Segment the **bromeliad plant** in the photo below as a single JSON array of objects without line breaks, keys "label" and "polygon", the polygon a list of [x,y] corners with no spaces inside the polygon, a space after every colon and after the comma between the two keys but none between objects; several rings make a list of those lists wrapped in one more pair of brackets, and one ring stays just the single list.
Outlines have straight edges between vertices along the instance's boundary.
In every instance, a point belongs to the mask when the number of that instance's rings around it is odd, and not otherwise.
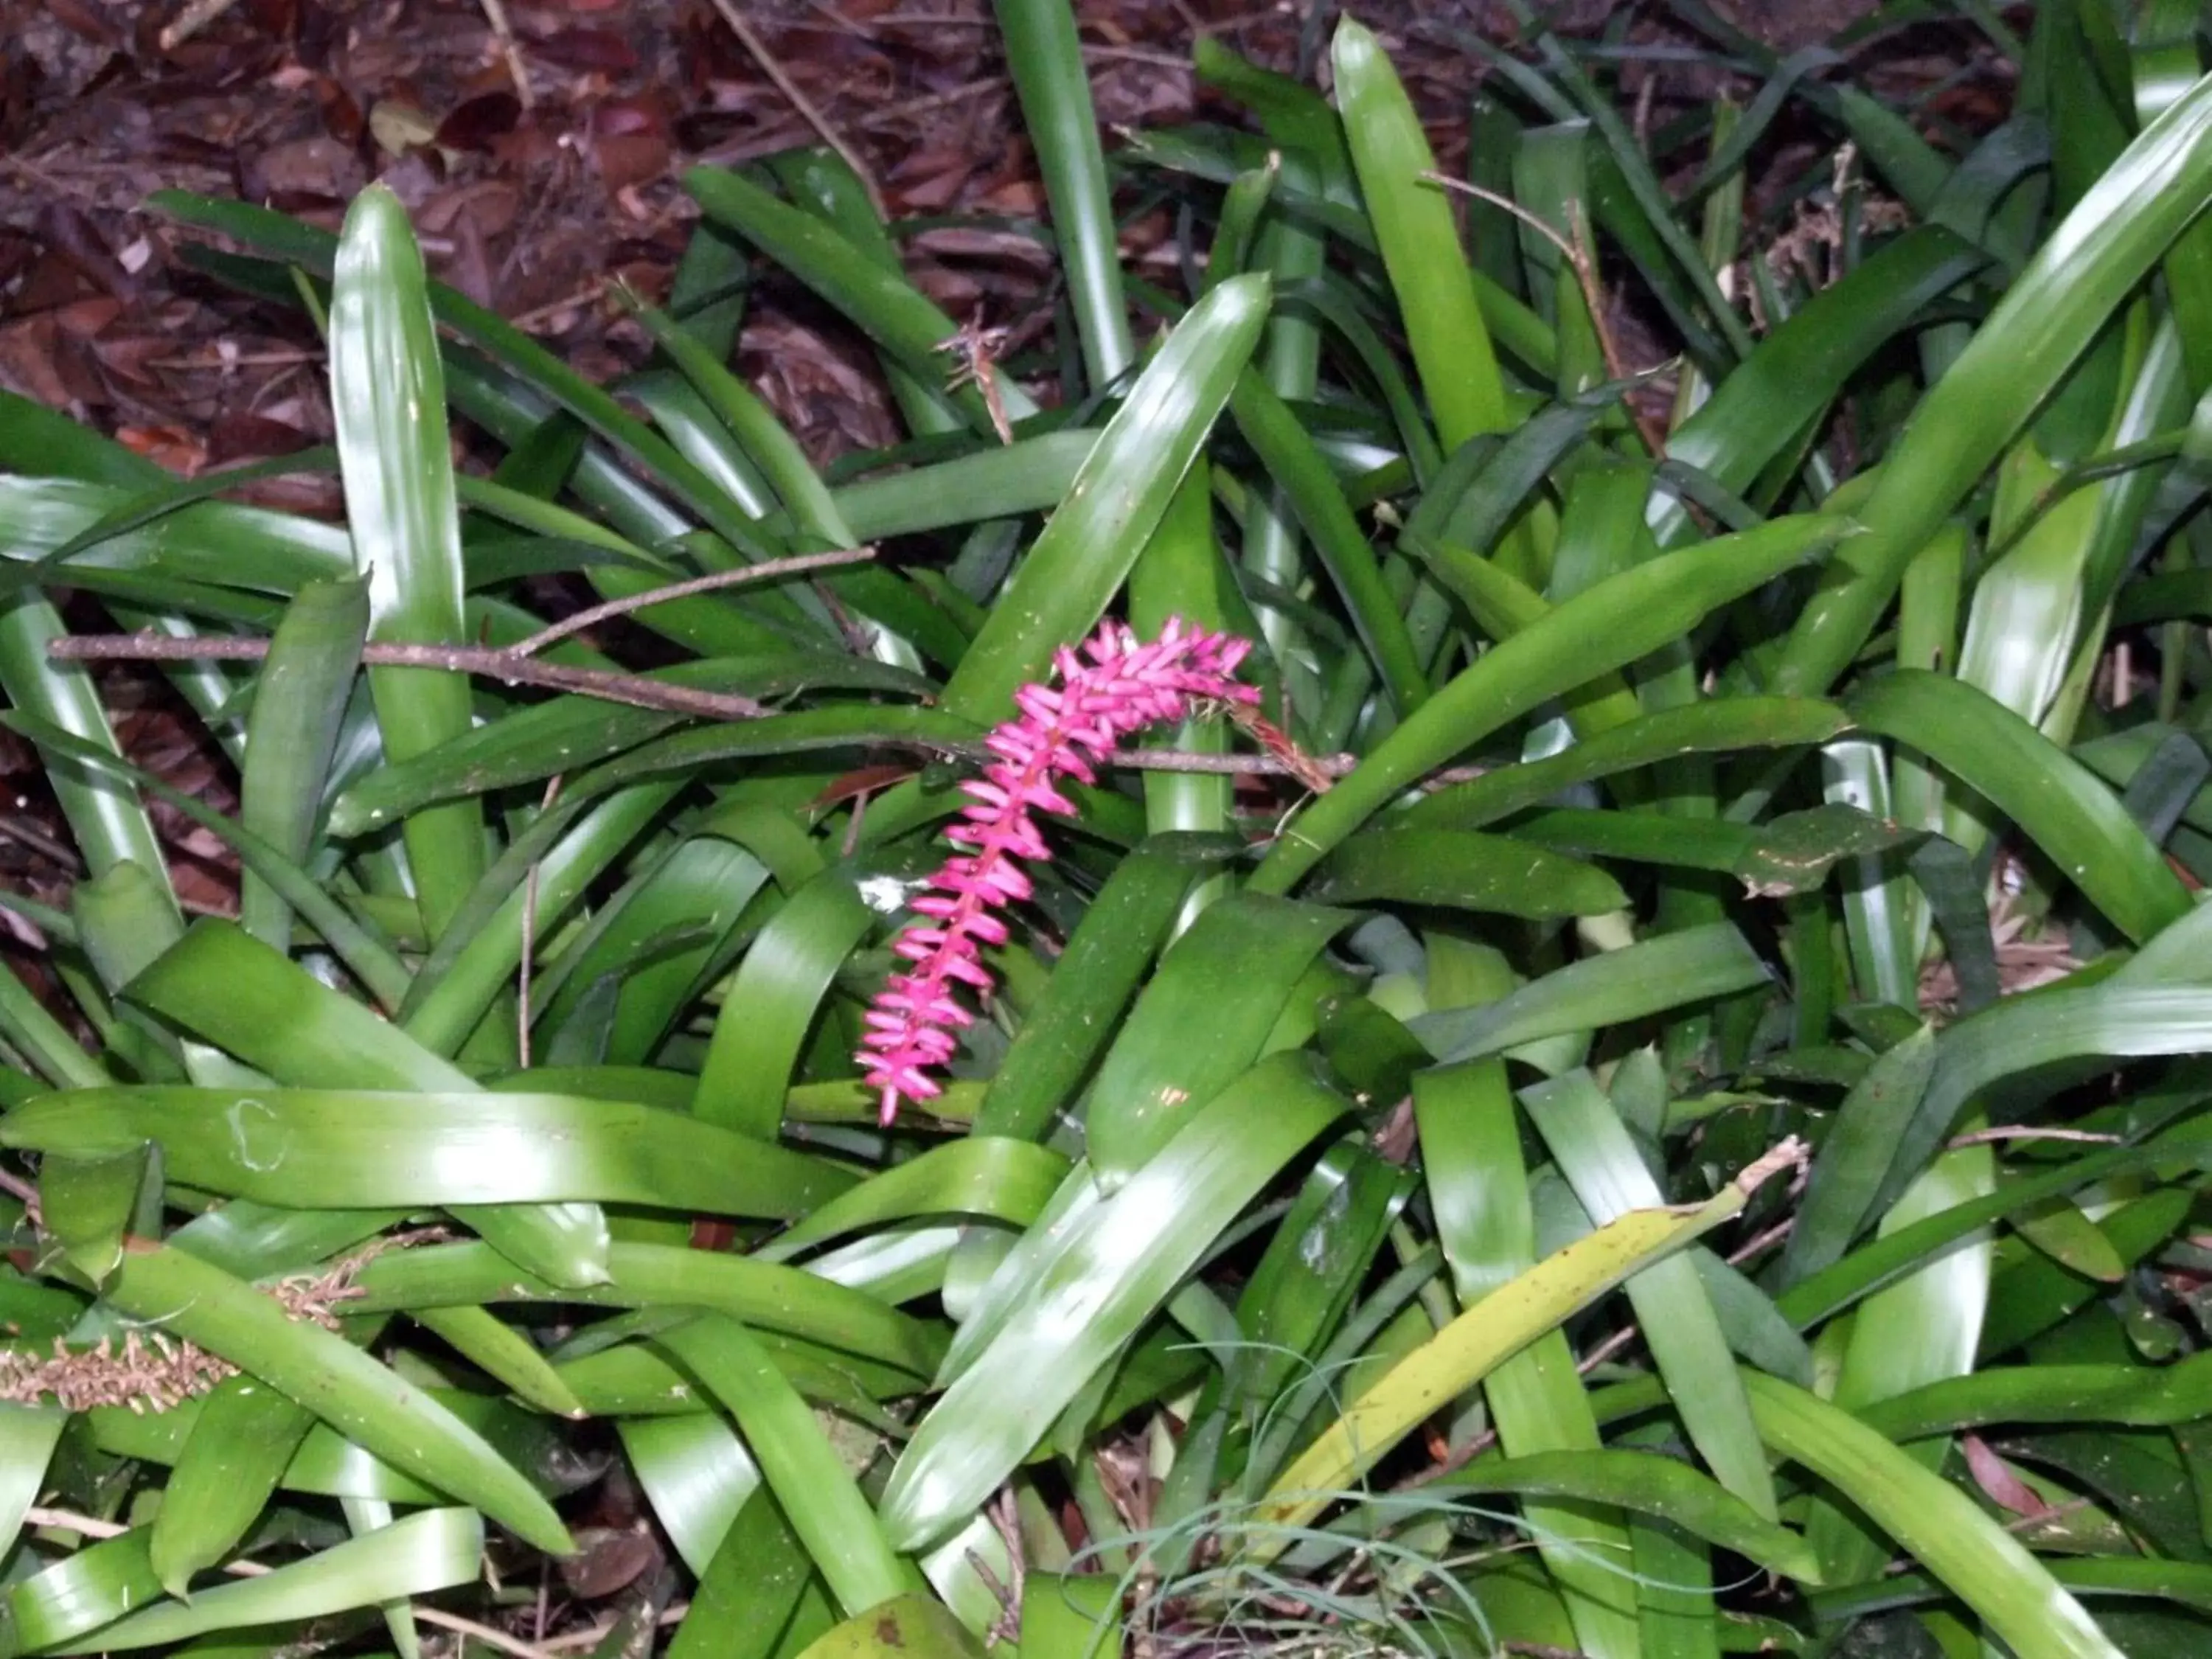
[{"label": "bromeliad plant", "polygon": [[[1064,372],[1051,408],[922,296],[854,175],[818,154],[688,177],[702,216],[642,374],[604,390],[425,274],[394,199],[370,191],[337,238],[243,204],[161,197],[208,272],[327,326],[337,433],[343,526],[247,508],[20,400],[0,404],[0,687],[46,762],[86,872],[64,907],[0,896],[40,937],[64,1002],[0,974],[0,1103],[15,1254],[0,1276],[0,1628],[9,1652],[579,1651],[722,1655],[1199,1652],[2196,1654],[2212,1616],[2201,1188],[2212,1150],[2208,686],[2212,94],[2187,7],[2053,0],[2022,42],[1986,7],[1963,10],[2020,74],[2014,117],[1978,137],[1679,9],[1758,96],[1638,134],[1615,104],[1620,57],[1528,27],[1472,124],[1470,196],[1455,204],[1386,56],[1355,21],[1335,33],[1332,100],[1205,44],[1197,72],[1259,128],[1156,131],[1102,154],[1066,0],[999,5],[1062,258]],[[782,266],[872,341],[912,441],[819,472],[727,366],[755,258]],[[120,755],[82,658],[155,657],[239,772],[234,816],[182,795]],[[185,918],[148,797],[220,837],[242,871],[236,915]],[[1115,201],[1182,209],[1190,292],[1152,288],[1116,263]],[[1784,111],[1838,151],[1757,214],[1745,188]],[[1672,405],[1605,315],[1613,288],[1672,336]],[[447,405],[504,449],[489,477],[453,470]],[[599,603],[550,627],[528,580],[562,572]],[[75,637],[47,595],[65,586],[109,611],[118,637]],[[629,672],[623,628],[651,629],[677,666]]]}]

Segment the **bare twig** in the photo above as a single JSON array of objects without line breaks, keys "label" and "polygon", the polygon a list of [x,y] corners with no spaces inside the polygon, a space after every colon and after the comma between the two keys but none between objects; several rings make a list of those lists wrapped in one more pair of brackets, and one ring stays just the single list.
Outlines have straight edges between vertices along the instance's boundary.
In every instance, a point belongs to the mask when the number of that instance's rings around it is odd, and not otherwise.
[{"label": "bare twig", "polygon": [[2050,1140],[2109,1145],[2119,1144],[2124,1138],[2118,1134],[2061,1128],[2005,1126],[1965,1133],[1946,1141],[1947,1149],[1957,1149],[1982,1145],[2021,1141]]},{"label": "bare twig", "polygon": [[864,562],[876,556],[873,547],[827,551],[769,561],[711,574],[590,606],[505,648],[514,655],[527,657],[552,643],[606,620],[671,600],[781,577]]},{"label": "bare twig", "polygon": [[[670,684],[629,674],[543,663],[498,648],[381,643],[365,646],[362,659],[366,665],[417,667],[467,673],[514,684],[526,684],[708,720],[757,720],[770,711],[753,699]],[[49,641],[48,655],[55,660],[250,661],[265,659],[270,644],[266,638],[136,635],[66,636]]]},{"label": "bare twig", "polygon": [[188,0],[173,19],[161,32],[157,40],[161,50],[167,52],[184,43],[234,6],[238,0]]},{"label": "bare twig", "polygon": [[939,352],[957,353],[962,360],[947,378],[946,390],[956,391],[967,385],[974,385],[983,398],[994,430],[1004,446],[1015,441],[1011,422],[1003,399],[996,358],[1006,349],[1010,331],[1005,328],[988,329],[982,325],[980,310],[951,337],[934,348]]},{"label": "bare twig", "polygon": [[503,0],[480,0],[481,6],[504,61],[521,107],[527,112],[534,107],[534,98],[522,52],[507,15]]},{"label": "bare twig", "polygon": [[772,52],[733,0],[713,0],[716,9],[741,44],[799,114],[857,175],[878,216],[884,212],[884,198],[870,166],[799,86]]},{"label": "bare twig", "polygon": [[[517,649],[384,643],[363,647],[363,665],[416,667],[459,672],[711,720],[734,721],[762,718],[772,712],[766,705],[742,696],[709,691],[622,672],[548,664],[516,654]],[[50,659],[82,661],[256,661],[267,657],[270,642],[266,638],[138,634],[65,635],[48,642]],[[1102,763],[1129,770],[1294,778],[1316,791],[1358,767],[1360,757],[1348,753],[1316,758],[1300,754],[1210,755],[1139,748],[1121,751]],[[982,744],[909,738],[887,739],[956,758],[987,758]],[[1443,769],[1424,779],[1421,787],[1437,789],[1486,776],[1489,768],[1470,765]]]}]

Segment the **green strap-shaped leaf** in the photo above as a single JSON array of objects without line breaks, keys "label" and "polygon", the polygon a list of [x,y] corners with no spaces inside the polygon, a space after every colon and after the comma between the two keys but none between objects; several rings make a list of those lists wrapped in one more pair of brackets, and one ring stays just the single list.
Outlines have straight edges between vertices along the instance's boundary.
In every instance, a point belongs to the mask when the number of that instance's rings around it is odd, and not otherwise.
[{"label": "green strap-shaped leaf", "polygon": [[1873,495],[1857,516],[1869,532],[1840,553],[1838,580],[1822,587],[1800,615],[1770,688],[1784,695],[1819,695],[1833,684],[1869,636],[1911,560],[2039,409],[2110,319],[2212,197],[2212,79],[2200,81],[2148,125],[2051,234],[1959,357],[1921,399],[1905,430],[1885,457]]},{"label": "green strap-shaped leaf", "polygon": [[[1640,1451],[1606,1449],[1548,1453],[1480,1460],[1419,1489],[1424,1495],[1518,1493],[1601,1503],[1668,1519],[1704,1538],[1786,1577],[1808,1583],[1818,1583],[1817,1567],[1801,1535],[1762,1516],[1751,1506],[1677,1459]],[[1387,1498],[1376,1504],[1385,1514],[1401,1505]]]},{"label": "green strap-shaped leaf", "polygon": [[191,1601],[152,1607],[55,1650],[66,1653],[125,1651],[183,1643],[210,1633],[299,1623],[356,1608],[398,1601],[474,1581],[484,1540],[482,1518],[471,1510],[447,1508],[425,1510],[263,1576],[202,1589]]},{"label": "green strap-shaped leaf", "polygon": [[1041,1136],[1056,1112],[1071,1104],[1082,1078],[1114,1039],[1123,1013],[1146,969],[1165,942],[1194,878],[1242,850],[1232,838],[1173,835],[1149,838],[1121,860],[1073,933],[1038,1000],[1031,1007],[991,1080],[974,1126],[976,1135]]},{"label": "green strap-shaped leaf", "polygon": [[1869,1206],[1889,1167],[1900,1133],[1919,1104],[1936,1066],[1934,1028],[1924,1026],[1881,1054],[1847,1094],[1811,1166],[1807,1186],[1782,1261],[1781,1282],[1792,1285],[1840,1258],[1865,1224]]},{"label": "green strap-shaped leaf", "polygon": [[1613,877],[1594,866],[1505,836],[1455,830],[1389,827],[1355,836],[1326,860],[1306,889],[1307,896],[1322,902],[1355,903],[1382,900],[1454,908],[1535,919],[1607,914],[1626,907],[1628,897]]},{"label": "green strap-shaped leaf", "polygon": [[1290,826],[1251,879],[1257,891],[1285,892],[1316,862],[1405,788],[1546,701],[1680,639],[1707,615],[1827,547],[1843,531],[1838,520],[1810,517],[1784,520],[1661,557],[1607,579],[1554,608],[1540,621],[1501,641],[1437,693]]},{"label": "green strap-shaped leaf", "polygon": [[1758,987],[1767,981],[1767,969],[1731,923],[1719,922],[1655,937],[1554,971],[1492,1003],[1426,1014],[1409,1023],[1413,1030],[1440,1060],[1456,1060],[1498,1052],[1544,1037],[1598,1029]]},{"label": "green strap-shaped leaf", "polygon": [[[1723,1486],[1756,1512],[1771,1521],[1778,1512],[1773,1486],[1717,1316],[1692,1259],[1685,1254],[1656,1263],[1626,1282],[1626,1292],[1692,1441]],[[1613,1108],[1586,1071],[1578,1070],[1523,1092],[1522,1102],[1586,1211],[1601,1224],[1632,1210],[1661,1206],[1666,1199]]]},{"label": "green strap-shaped leaf", "polygon": [[[225,1049],[282,1083],[297,1081],[374,1090],[475,1092],[472,1079],[361,1005],[328,988],[307,971],[228,924],[204,919],[128,987],[129,999]],[[563,1284],[586,1285],[604,1277],[605,1220],[594,1205],[471,1207],[461,1217],[518,1264]]]},{"label": "green strap-shaped leaf", "polygon": [[1054,235],[1082,347],[1091,392],[1103,392],[1126,371],[1134,356],[1123,296],[1118,236],[1090,82],[1071,0],[994,0],[994,10],[1028,134],[1046,185]]},{"label": "green strap-shaped leaf", "polygon": [[1316,556],[1335,586],[1398,713],[1407,714],[1425,700],[1429,688],[1413,640],[1387,586],[1373,549],[1360,530],[1341,487],[1291,408],[1254,372],[1239,380],[1231,401],[1237,424],[1305,529]]},{"label": "green strap-shaped leaf", "polygon": [[2020,716],[1975,689],[1942,674],[1901,669],[1871,684],[1850,700],[1850,710],[1861,726],[1918,748],[2011,818],[2114,925],[2140,944],[2191,908],[2187,890],[2156,848],[2108,787]]},{"label": "green strap-shaped leaf", "polygon": [[988,726],[1012,716],[1014,691],[1046,674],[1055,650],[1079,641],[1099,619],[1158,525],[1252,353],[1267,314],[1271,287],[1264,275],[1251,275],[1224,283],[1192,308],[1144,369],[1102,434],[1066,498],[1031,548],[946,686],[942,702],[949,712]]},{"label": "green strap-shaped leaf", "polygon": [[[556,697],[506,714],[405,763],[384,767],[352,782],[331,808],[331,834],[349,837],[394,821],[423,803],[537,781],[606,760],[685,722],[685,715],[576,696]],[[649,673],[646,679],[759,700],[778,698],[814,689],[922,692],[927,683],[903,670],[824,651],[699,661]]]},{"label": "green strap-shaped leaf", "polygon": [[884,1170],[811,1211],[801,1221],[754,1252],[753,1260],[786,1261],[825,1240],[884,1223],[918,1217],[965,1216],[988,1218],[1023,1228],[1031,1224],[1068,1173],[1066,1156],[1024,1139],[970,1134]]},{"label": "green strap-shaped leaf", "polygon": [[114,1155],[132,1145],[159,1140],[173,1177],[218,1192],[305,1208],[520,1206],[586,1200],[731,1214],[800,1216],[850,1185],[852,1176],[828,1164],[684,1113],[625,1103],[475,1090],[208,1089],[143,1085],[47,1095],[0,1118],[0,1143],[76,1157]]},{"label": "green strap-shaped leaf", "polygon": [[[1307,1057],[1286,1052],[1262,1061],[1194,1117],[1111,1198],[1085,1206],[1055,1232],[1038,1271],[1017,1281],[1015,1298],[983,1352],[957,1376],[920,1425],[894,1470],[879,1505],[885,1531],[896,1547],[919,1547],[961,1523],[1025,1457],[1070,1401],[1161,1306],[1209,1246],[1277,1172],[1343,1111],[1346,1103],[1322,1085]],[[1048,1210],[1036,1231],[1054,1228],[1054,1212]],[[1087,1172],[1079,1169],[1070,1182],[1090,1186]]]},{"label": "green strap-shaped leaf", "polygon": [[728,1318],[708,1316],[665,1332],[656,1340],[684,1363],[732,1413],[770,1490],[838,1602],[850,1613],[863,1611],[903,1593],[915,1579],[893,1553],[882,1527],[811,1410],[746,1328]]},{"label": "green strap-shaped leaf", "polygon": [[572,1549],[567,1531],[537,1489],[482,1437],[441,1404],[374,1358],[311,1321],[295,1318],[272,1297],[171,1247],[143,1245],[129,1250],[104,1299],[117,1310],[198,1345],[259,1377],[394,1468],[478,1508],[538,1547],[560,1555]]},{"label": "green strap-shaped leaf", "polygon": [[1435,160],[1403,86],[1372,33],[1347,16],[1338,26],[1332,48],[1337,96],[1351,157],[1398,304],[1443,448],[1449,453],[1476,434],[1498,430],[1508,425],[1503,386],[1446,197],[1440,187],[1420,176],[1434,169]]},{"label": "green strap-shaped leaf", "polygon": [[811,1563],[772,1495],[763,1493],[739,1511],[709,1561],[702,1565],[690,1609],[666,1650],[669,1659],[770,1659],[813,1575]]},{"label": "green strap-shaped leaf", "polygon": [[[733,1525],[762,1488],[758,1466],[726,1418],[718,1412],[705,1411],[677,1417],[628,1416],[617,1423],[623,1449],[654,1512],[687,1567],[702,1574],[726,1540]],[[666,1367],[672,1379],[685,1376],[671,1363]],[[640,1346],[629,1351],[647,1355],[653,1351]]]},{"label": "green strap-shaped leaf", "polygon": [[[1534,1218],[1517,1114],[1502,1060],[1493,1059],[1419,1072],[1413,1079],[1415,1118],[1437,1242],[1449,1265],[1460,1309],[1474,1306],[1531,1269],[1536,1255]],[[1595,1655],[1633,1655],[1637,1644],[1634,1595],[1607,1563],[1630,1546],[1620,1517],[1606,1510],[1530,1498],[1522,1513],[1575,1631],[1577,1645]],[[1482,1380],[1482,1397],[1504,1449],[1512,1455],[1595,1450],[1601,1437],[1564,1333],[1552,1329],[1500,1360]],[[1480,952],[1442,935],[1428,939],[1428,994],[1433,1001],[1452,1007],[1492,990],[1498,975]],[[1346,1384],[1346,1392],[1357,1392],[1402,1350],[1370,1364],[1368,1376]],[[1439,1327],[1449,1323],[1449,1305],[1431,1313]]]},{"label": "green strap-shaped leaf", "polygon": [[[296,864],[307,863],[331,757],[353,684],[369,620],[367,588],[358,582],[313,583],[301,588],[271,640],[269,654],[256,681],[256,696],[247,727],[247,756],[241,775],[240,822]],[[282,896],[249,868],[240,879],[240,926],[281,952],[289,950],[292,912]]]},{"label": "green strap-shaped leaf", "polygon": [[[334,263],[330,331],[332,406],[356,568],[368,588],[371,638],[380,643],[464,645],[463,574],[442,368],[422,258],[399,202],[388,190],[371,187],[350,208]],[[467,800],[419,812],[407,821],[404,831],[417,900],[433,939],[441,933],[484,867],[483,830],[478,803]],[[426,669],[380,668],[369,672],[386,755],[403,762],[468,730],[472,723],[469,686],[459,676]]]},{"label": "green strap-shaped leaf", "polygon": [[762,1140],[772,1140],[780,1131],[785,1097],[806,1039],[837,970],[874,921],[874,914],[856,889],[852,871],[841,867],[824,871],[792,897],[753,943],[724,1000],[692,1108],[703,1121]]},{"label": "green strap-shaped leaf", "polygon": [[256,1376],[243,1374],[228,1378],[204,1400],[163,1492],[163,1502],[154,1520],[149,1546],[150,1565],[159,1581],[173,1596],[185,1594],[195,1574],[223,1560],[258,1520],[315,1420],[313,1413]]},{"label": "green strap-shaped leaf", "polygon": [[1209,908],[1166,952],[1100,1066],[1086,1115],[1089,1152],[1102,1185],[1110,1190],[1127,1179],[1258,1058],[1299,981],[1322,950],[1348,920],[1343,912],[1265,896],[1237,894]]},{"label": "green strap-shaped leaf", "polygon": [[[1192,465],[1132,568],[1128,584],[1127,618],[1140,637],[1156,637],[1172,619],[1208,632],[1235,631],[1230,616],[1234,585],[1213,526],[1212,468],[1202,456]],[[1227,775],[1155,771],[1142,780],[1149,833],[1224,834],[1230,830],[1234,781]],[[1217,719],[1188,719],[1180,722],[1173,743],[1182,752],[1222,754],[1230,747],[1225,723]],[[1217,878],[1193,891],[1180,914],[1184,924],[1228,888],[1227,880]]]},{"label": "green strap-shaped leaf", "polygon": [[2166,1366],[2085,1364],[2005,1365],[1932,1383],[1865,1407],[1856,1415],[1877,1432],[1899,1442],[1991,1424],[2098,1423],[2163,1428],[2212,1414],[2212,1353],[2199,1352]]},{"label": "green strap-shaped leaf", "polygon": [[0,1403],[0,1537],[11,1550],[19,1536],[27,1512],[44,1491],[52,1455],[72,1415],[57,1407],[27,1405],[6,1401]]},{"label": "green strap-shaped leaf", "polygon": [[729,1314],[758,1333],[783,1332],[921,1377],[936,1370],[945,1346],[939,1329],[887,1306],[875,1297],[798,1269],[726,1254],[659,1244],[619,1243],[611,1249],[610,1282],[575,1291],[520,1277],[489,1247],[469,1244],[393,1252],[366,1266],[356,1279],[359,1295],[347,1305],[366,1312],[518,1302],[579,1301],[613,1308],[694,1307]]},{"label": "green strap-shaped leaf", "polygon": [[1986,1621],[1990,1630],[2023,1659],[2118,1659],[2120,1651],[2033,1555],[1959,1488],[1907,1457],[1898,1447],[1850,1414],[1790,1384],[1748,1371],[1743,1380],[1762,1436],[1777,1452],[1806,1466],[1841,1492]]}]

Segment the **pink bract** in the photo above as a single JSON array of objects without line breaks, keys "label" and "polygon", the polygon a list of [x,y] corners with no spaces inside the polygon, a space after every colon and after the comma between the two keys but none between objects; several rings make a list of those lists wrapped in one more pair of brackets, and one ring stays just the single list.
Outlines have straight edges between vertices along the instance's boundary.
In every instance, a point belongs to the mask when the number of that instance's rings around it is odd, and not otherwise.
[{"label": "pink bract", "polygon": [[952,994],[956,983],[982,991],[992,982],[979,958],[980,946],[1005,943],[1008,929],[995,912],[1033,891],[1021,863],[1051,857],[1031,811],[1073,812],[1074,808],[1055,785],[1059,778],[1095,782],[1093,763],[1105,759],[1123,738],[1155,723],[1179,719],[1203,702],[1256,705],[1259,692],[1233,678],[1251,642],[1234,635],[1194,630],[1171,618],[1156,640],[1144,642],[1127,625],[1109,620],[1078,651],[1063,649],[1055,656],[1054,683],[1030,684],[1014,696],[1021,715],[995,728],[986,743],[994,757],[981,777],[962,785],[972,800],[945,836],[966,850],[947,860],[911,907],[925,919],[905,928],[892,948],[910,967],[891,975],[870,1011],[860,1060],[869,1087],[880,1092],[882,1123],[890,1125],[902,1100],[922,1102],[941,1092],[933,1072],[949,1060],[974,1016]]}]

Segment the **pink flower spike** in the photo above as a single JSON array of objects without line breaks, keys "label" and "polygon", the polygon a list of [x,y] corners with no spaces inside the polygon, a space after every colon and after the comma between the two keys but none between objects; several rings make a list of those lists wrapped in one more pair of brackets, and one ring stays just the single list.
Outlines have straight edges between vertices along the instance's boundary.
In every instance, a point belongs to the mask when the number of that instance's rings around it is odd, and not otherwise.
[{"label": "pink flower spike", "polygon": [[998,911],[1031,896],[1034,886],[1019,865],[1052,856],[1032,811],[1071,815],[1077,810],[1057,781],[1096,782],[1093,760],[1103,760],[1124,740],[1150,726],[1188,716],[1206,705],[1255,705],[1259,690],[1232,678],[1253,646],[1240,637],[1195,629],[1180,617],[1169,619],[1156,640],[1143,641],[1125,624],[1109,619],[1080,647],[1054,653],[1051,683],[1030,683],[1013,694],[1019,716],[998,726],[985,741],[994,761],[961,787],[968,799],[945,837],[965,850],[947,861],[910,906],[921,917],[893,942],[892,951],[911,968],[890,976],[867,1017],[860,1062],[868,1086],[879,1093],[883,1124],[890,1127],[902,1101],[925,1102],[942,1091],[931,1072],[952,1058],[958,1032],[975,1018],[951,994],[957,985],[988,992],[993,981],[979,957],[983,946],[1004,945],[1011,935]]}]

